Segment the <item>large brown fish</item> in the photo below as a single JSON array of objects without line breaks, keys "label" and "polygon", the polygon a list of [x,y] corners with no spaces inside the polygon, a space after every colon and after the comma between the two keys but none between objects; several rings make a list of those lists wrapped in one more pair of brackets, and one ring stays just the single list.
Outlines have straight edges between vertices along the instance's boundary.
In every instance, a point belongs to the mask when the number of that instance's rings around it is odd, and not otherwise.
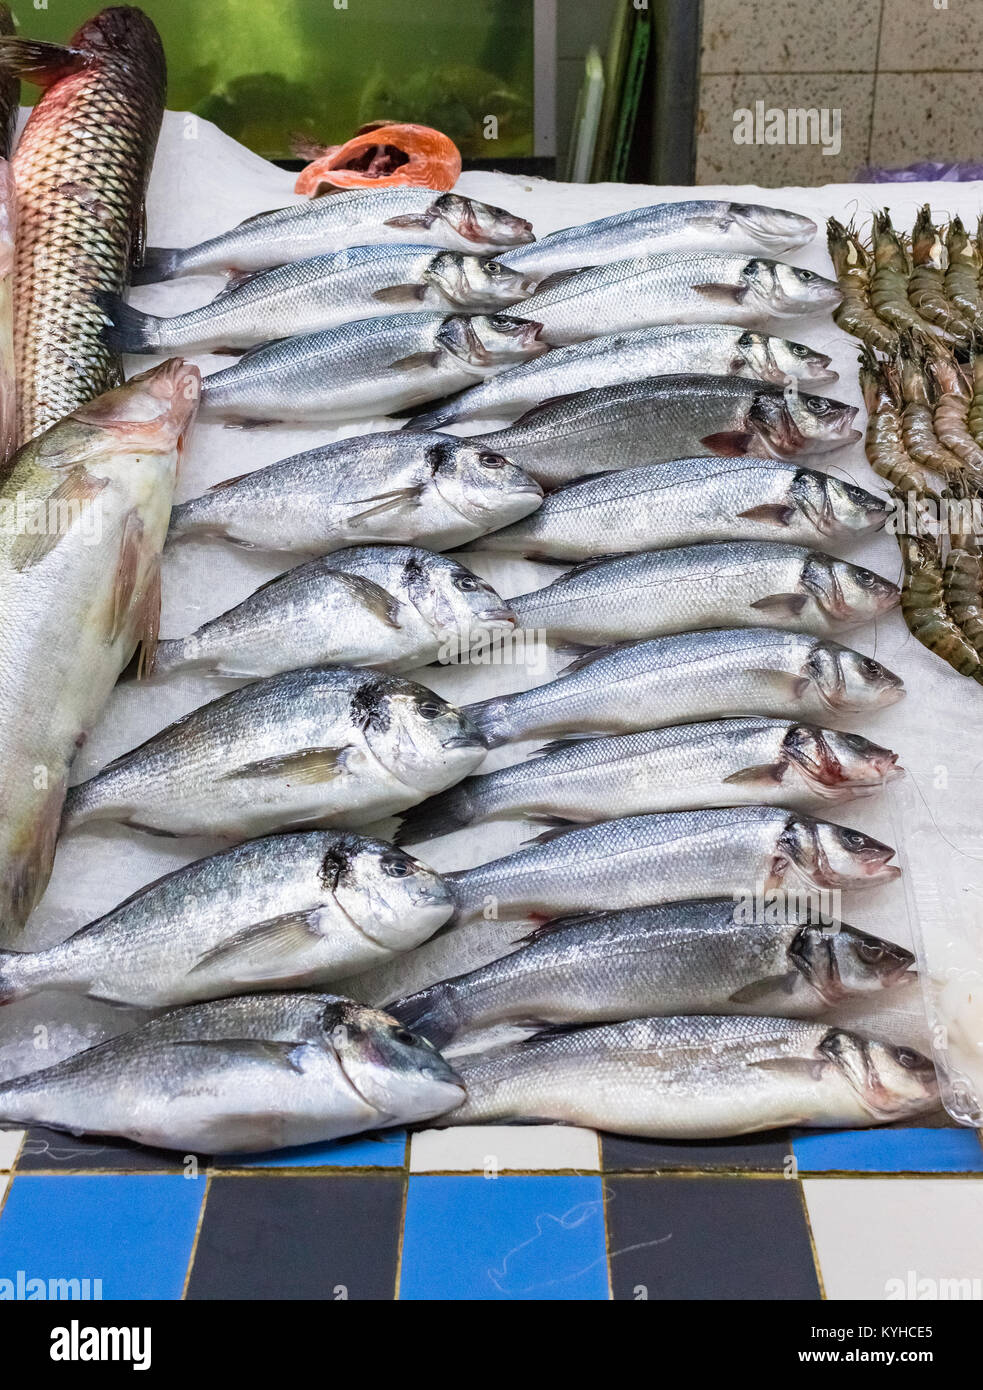
[{"label": "large brown fish", "polygon": [[21,136],[13,162],[18,220],[14,331],[18,392],[18,440],[29,440],[121,380],[120,358],[101,340],[105,319],[92,297],[94,291],[124,292],[133,263],[142,256],[144,196],[163,111],[166,80],[163,50],[155,26],[140,10],[128,7],[107,8],[80,28],[67,46],[0,36],[0,68],[46,89]]}]

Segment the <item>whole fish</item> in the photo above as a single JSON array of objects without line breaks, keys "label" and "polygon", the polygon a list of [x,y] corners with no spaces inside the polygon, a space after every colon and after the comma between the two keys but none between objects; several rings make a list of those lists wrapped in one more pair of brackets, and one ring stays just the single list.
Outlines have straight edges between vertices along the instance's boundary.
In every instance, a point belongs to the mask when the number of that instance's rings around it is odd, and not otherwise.
[{"label": "whole fish", "polygon": [[51,989],[120,1004],[152,1009],[254,990],[312,986],[383,963],[423,942],[452,915],[452,903],[446,887],[434,872],[386,842],[340,832],[274,835],[241,845],[168,874],[57,945],[37,952],[0,952],[0,1001],[5,1002]]},{"label": "whole fish", "polygon": [[418,541],[435,550],[450,549],[524,517],[542,502],[542,488],[510,461],[478,444],[444,435],[416,436],[395,430],[342,439],[220,483],[208,492],[173,508],[169,541],[215,536],[245,547],[304,554],[326,554],[359,542],[392,543]]},{"label": "whole fish", "polygon": [[146,283],[192,274],[219,274],[258,271],[352,246],[417,244],[473,253],[491,253],[533,241],[531,223],[504,210],[461,195],[418,187],[389,186],[321,197],[251,217],[229,231],[186,249],[150,247],[135,283]]},{"label": "whole fish", "polygon": [[412,419],[408,428],[431,429],[481,416],[511,417],[558,396],[649,377],[679,374],[699,374],[735,376],[785,385],[790,378],[815,386],[831,384],[839,378],[836,372],[828,370],[831,358],[798,343],[722,323],[687,326],[662,326],[604,335],[555,349],[544,357],[517,365]]},{"label": "whole fish", "polygon": [[509,600],[520,627],[544,632],[551,638],[589,645],[605,645],[713,627],[760,626],[831,635],[874,619],[899,605],[899,588],[866,568],[806,548],[769,541],[739,541],[705,544],[584,561],[545,586]]},{"label": "whole fish", "polygon": [[840,923],[825,923],[804,911],[791,922],[769,923],[742,920],[732,900],[712,899],[594,914],[551,922],[533,932],[524,946],[494,962],[393,1003],[387,1011],[440,1049],[464,1035],[505,1023],[525,1026],[596,1023],[643,1017],[697,1014],[816,1016],[855,996],[876,994],[910,977],[915,956],[898,945]]},{"label": "whole fish", "polygon": [[122,6],[107,8],[86,22],[65,46],[0,36],[0,66],[45,89],[20,139],[13,161],[17,201],[17,257],[14,295],[19,440],[29,440],[123,379],[118,355],[102,339],[103,316],[94,292],[122,293],[142,253],[145,193],[164,108],[166,69],[160,37],[150,18],[137,8]]},{"label": "whole fish", "polygon": [[891,510],[887,499],[822,472],[767,459],[724,460],[700,457],[599,474],[563,486],[551,493],[534,513],[473,543],[475,548],[497,554],[575,562],[605,555],[728,540],[775,540],[808,546],[863,537],[885,526]]},{"label": "whole fish", "polygon": [[[16,371],[13,334],[14,317],[13,278],[15,259],[16,196],[10,160],[19,108],[20,81],[0,65],[0,479],[4,473],[4,466],[16,446],[17,424],[16,395]],[[7,4],[0,4],[0,35],[13,35],[15,31],[13,18]]]},{"label": "whole fish", "polygon": [[531,292],[536,282],[492,259],[423,247],[373,246],[350,248],[237,278],[210,303],[170,318],[144,313],[110,294],[99,299],[112,323],[105,336],[116,350],[129,353],[186,352],[233,352],[278,338],[318,332],[356,320],[387,316],[399,311],[490,312],[516,304]]},{"label": "whole fish", "polygon": [[573,734],[618,734],[737,714],[806,717],[873,711],[895,703],[904,695],[903,681],[875,660],[829,640],[764,628],[693,632],[590,652],[571,663],[556,679],[525,691],[493,697],[466,708],[490,748],[523,738],[545,738]]},{"label": "whole fish", "polygon": [[464,1091],[454,1071],[430,1045],[412,1035],[386,1015],[331,995],[299,992],[244,996],[181,1007],[51,1066],[0,1084],[0,1126],[36,1124],[70,1132],[115,1135],[152,1146],[199,1153],[253,1152],[324,1141],[376,1128],[430,1119],[460,1102]]},{"label": "whole fish", "polygon": [[795,458],[802,454],[825,453],[857,441],[861,433],[852,427],[857,408],[832,400],[731,377],[678,375],[651,378],[593,389],[543,403],[506,428],[477,436],[483,446],[505,454],[539,481],[552,487],[595,473],[696,456],[740,457],[759,454],[778,459]]},{"label": "whole fish", "polygon": [[643,1137],[708,1140],[788,1126],[846,1128],[896,1121],[935,1109],[940,1102],[933,1063],[912,1048],[895,1046],[819,1022],[773,1018],[698,1016],[644,1019],[571,1030],[548,1030],[521,1043],[460,1059],[457,1067],[468,1093],[466,1103],[442,1121],[446,1124],[489,1124],[520,1120],[561,1122]]},{"label": "whole fish", "polygon": [[294,568],[266,583],[244,601],[184,638],[159,643],[155,674],[198,668],[223,677],[263,677],[312,664],[364,666],[399,672],[432,663],[446,650],[457,650],[478,633],[489,642],[497,633],[514,628],[516,617],[491,586],[453,559],[418,547],[370,546],[341,550]]},{"label": "whole fish", "polygon": [[470,777],[404,815],[397,839],[401,843],[416,843],[494,818],[517,817],[548,824],[585,823],[646,812],[734,805],[744,802],[772,803],[797,809],[812,809],[825,802],[836,803],[875,793],[900,772],[896,754],[860,736],[786,720],[752,717],[710,721],[593,740],[557,740],[522,762],[483,775]]},{"label": "whole fish", "polygon": [[619,260],[626,256],[662,252],[730,251],[780,254],[804,246],[816,236],[817,224],[806,216],[771,207],[714,200],[693,200],[640,207],[554,232],[510,254],[509,260],[529,274],[541,275]]},{"label": "whole fish", "polygon": [[546,344],[539,340],[540,324],[503,315],[476,316],[406,313],[352,322],[318,333],[272,342],[247,351],[236,364],[205,378],[202,409],[228,423],[254,425],[293,421],[353,419],[383,415],[446,394],[514,363],[546,351]]},{"label": "whole fish", "polygon": [[613,910],[706,897],[748,898],[780,888],[791,891],[869,888],[897,879],[901,871],[889,862],[896,851],[861,832],[783,808],[754,804],[746,806],[656,813],[618,819],[579,828],[547,831],[540,839],[511,854],[444,876],[455,903],[454,922],[464,924],[487,916],[491,904],[498,919],[547,919],[596,910],[598,902]]},{"label": "whole fish", "polygon": [[43,892],[49,876],[69,770],[78,747],[93,726],[116,681],[140,642],[145,663],[153,659],[160,605],[160,554],[165,537],[182,439],[194,418],[201,383],[197,370],[175,358],[84,406],[17,452],[0,493],[0,803],[0,939],[12,940]]},{"label": "whole fish", "polygon": [[579,342],[586,338],[664,324],[725,322],[761,329],[772,319],[832,311],[843,297],[836,283],[814,272],[768,259],[712,253],[682,254],[655,253],[559,273],[542,282],[524,306],[524,313],[543,324],[543,340],[554,346]]},{"label": "whole fish", "polygon": [[280,829],[365,824],[402,809],[472,772],[485,753],[481,738],[465,715],[428,689],[401,678],[353,668],[310,668],[281,674],[240,688],[191,712],[68,792],[63,829],[96,820],[108,820],[166,835],[215,835],[235,842]]}]

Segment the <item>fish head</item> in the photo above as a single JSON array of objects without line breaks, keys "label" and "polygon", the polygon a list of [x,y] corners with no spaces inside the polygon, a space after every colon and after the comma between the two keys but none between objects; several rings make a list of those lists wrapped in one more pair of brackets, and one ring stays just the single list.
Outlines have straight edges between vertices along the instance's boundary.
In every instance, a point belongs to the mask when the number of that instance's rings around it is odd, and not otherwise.
[{"label": "fish head", "polygon": [[542,487],[518,466],[502,455],[470,440],[461,440],[449,437],[429,447],[429,462],[436,490],[444,501],[463,517],[487,530],[495,529],[520,519],[537,508],[543,497]]},{"label": "fish head", "polygon": [[782,391],[766,386],[756,392],[747,412],[746,427],[755,435],[763,452],[776,459],[792,458],[801,453],[818,453],[830,451],[860,439],[860,431],[851,427],[857,408],[822,396],[800,393],[793,382]]},{"label": "fish head", "polygon": [[179,358],[173,358],[128,380],[124,385],[106,392],[76,409],[47,435],[41,449],[42,456],[51,462],[59,448],[70,447],[79,457],[106,450],[169,454],[176,449],[180,452],[197,412],[201,394],[201,377],[197,367]]},{"label": "fish head", "polygon": [[450,304],[462,309],[485,309],[510,306],[529,296],[535,288],[536,280],[513,269],[493,258],[448,251],[443,251],[433,258],[424,275],[425,280],[435,287]]},{"label": "fish head", "polygon": [[900,876],[900,868],[889,863],[896,853],[893,849],[860,831],[807,816],[792,814],[788,819],[778,839],[773,866],[776,882],[782,882],[785,873],[792,872],[810,885],[825,889],[859,888],[889,882]]},{"label": "fish head", "polygon": [[496,372],[505,366],[526,360],[546,352],[549,346],[538,338],[543,325],[533,321],[498,314],[469,316],[459,315],[447,317],[436,335],[438,344],[466,365],[470,371],[481,374]]},{"label": "fish head", "polygon": [[844,1029],[830,1029],[819,1045],[819,1052],[841,1072],[866,1109],[880,1120],[888,1121],[923,1112],[939,1103],[938,1082],[932,1061],[911,1047],[893,1045],[864,1037]]},{"label": "fish head", "polygon": [[816,694],[830,709],[842,712],[855,713],[887,707],[901,699],[905,693],[902,679],[872,658],[830,641],[819,641],[814,644],[801,673],[811,681]]},{"label": "fish head", "polygon": [[361,697],[365,707],[361,722],[366,742],[374,757],[396,779],[425,795],[433,793],[461,779],[475,769],[485,755],[486,746],[479,732],[465,713],[422,685],[394,678],[373,681]]},{"label": "fish head", "polygon": [[730,374],[749,377],[782,386],[790,379],[808,381],[815,385],[830,384],[838,379],[838,373],[829,370],[831,358],[802,344],[763,333],[747,330],[739,336]]},{"label": "fish head", "polygon": [[464,1084],[436,1049],[427,1041],[409,1031],[388,1014],[342,999],[333,999],[325,1008],[322,1025],[325,1037],[350,1085],[379,1115],[381,1124],[414,1122],[437,1116],[461,1104],[465,1097]]},{"label": "fish head", "polygon": [[809,552],[804,562],[799,583],[812,597],[827,617],[842,623],[857,624],[872,620],[896,607],[900,600],[900,592],[896,585],[864,567],[817,552]]},{"label": "fish head", "polygon": [[744,299],[745,306],[755,300],[764,314],[777,316],[800,315],[832,310],[842,300],[842,293],[837,284],[816,272],[777,261],[754,257],[745,264],[741,273],[741,279],[748,292]]},{"label": "fish head", "polygon": [[894,943],[844,924],[834,926],[817,924],[802,926],[789,946],[789,960],[830,1007],[852,996],[877,992],[910,978],[915,959],[912,953]]},{"label": "fish head", "polygon": [[847,799],[879,790],[888,781],[902,774],[895,753],[855,734],[819,728],[808,724],[795,724],[790,726],[783,740],[783,758],[798,774],[808,789],[815,794],[831,800]]},{"label": "fish head", "polygon": [[406,561],[400,586],[435,635],[459,641],[463,638],[507,630],[516,626],[517,617],[491,585],[455,560],[441,556],[425,559],[421,553],[414,553]]},{"label": "fish head", "polygon": [[531,223],[502,209],[459,194],[446,193],[434,201],[431,211],[464,243],[473,249],[517,246],[535,241]]},{"label": "fish head", "polygon": [[756,204],[730,203],[727,207],[727,217],[729,225],[738,230],[749,233],[764,250],[780,253],[801,247],[811,241],[817,234],[817,224],[809,218],[797,213]]},{"label": "fish head", "polygon": [[454,907],[451,896],[442,878],[433,870],[389,843],[357,836],[342,835],[330,847],[324,857],[319,873],[321,885],[350,922],[365,936],[378,945],[390,950],[406,950],[427,939],[450,918]]},{"label": "fish head", "polygon": [[797,472],[790,489],[791,498],[800,514],[807,518],[822,534],[832,538],[844,538],[882,528],[892,511],[888,500],[853,484],[844,482],[828,474],[802,468]]}]

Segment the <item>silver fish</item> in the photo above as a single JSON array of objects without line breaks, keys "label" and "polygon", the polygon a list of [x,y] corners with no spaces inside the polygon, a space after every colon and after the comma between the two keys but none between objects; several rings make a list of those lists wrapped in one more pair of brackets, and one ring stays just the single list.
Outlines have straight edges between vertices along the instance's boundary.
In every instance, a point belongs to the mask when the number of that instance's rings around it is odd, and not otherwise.
[{"label": "silver fish", "polygon": [[536,282],[490,258],[420,247],[372,246],[351,248],[235,278],[211,303],[172,317],[159,317],[136,309],[117,296],[101,295],[99,303],[113,323],[103,336],[118,352],[151,353],[174,350],[202,353],[240,350],[274,339],[323,331],[349,322],[403,311],[432,312],[492,312],[518,303],[532,292]]},{"label": "silver fish", "polygon": [[817,224],[809,218],[783,209],[715,200],[689,200],[637,208],[551,233],[532,244],[509,253],[510,262],[529,273],[541,275],[619,260],[625,256],[662,252],[718,251],[782,253],[804,246],[816,236]]},{"label": "silver fish", "polygon": [[775,540],[807,546],[858,539],[884,527],[891,510],[887,499],[823,472],[767,459],[724,460],[700,457],[599,474],[564,486],[551,493],[535,513],[473,543],[476,550],[531,558],[574,562],[605,555],[728,540]]},{"label": "silver fish", "polygon": [[229,423],[253,425],[295,421],[352,419],[381,416],[447,394],[517,362],[546,351],[538,323],[502,315],[476,316],[406,313],[346,323],[341,327],[271,343],[249,350],[231,367],[209,375],[203,382],[202,411]]},{"label": "silver fish", "polygon": [[488,253],[534,241],[530,223],[503,210],[460,195],[410,186],[389,186],[384,188],[335,194],[250,217],[227,232],[186,249],[147,247],[143,266],[132,278],[137,285],[192,274],[212,274],[261,270],[351,246],[419,244],[474,253]]},{"label": "silver fish", "polygon": [[51,989],[114,1003],[152,1009],[254,990],[313,986],[381,964],[424,941],[452,915],[451,895],[437,874],[386,842],[340,832],[274,835],[238,846],[170,873],[57,945],[37,952],[0,952],[0,1001],[5,1002]]},{"label": "silver fish", "polygon": [[438,551],[464,545],[486,532],[523,518],[540,504],[543,490],[516,465],[480,444],[446,435],[419,436],[393,431],[346,438],[302,453],[241,476],[228,479],[201,496],[173,508],[169,542],[212,535],[245,547],[304,554],[324,554],[358,543],[396,543],[418,541]]},{"label": "silver fish", "polygon": [[797,809],[814,809],[818,804],[843,802],[878,792],[888,780],[901,775],[896,754],[858,735],[785,720],[752,717],[710,721],[594,740],[557,740],[524,761],[483,775],[470,777],[405,814],[396,841],[415,844],[495,817],[522,818],[551,825],[598,822],[619,815],[765,802]]},{"label": "silver fish", "polygon": [[522,947],[496,961],[386,1006],[393,1016],[441,1049],[465,1035],[505,1023],[524,1026],[597,1023],[642,1017],[699,1014],[815,1016],[857,995],[877,995],[910,976],[915,957],[902,947],[844,924],[823,922],[814,914],[799,912],[791,922],[769,923],[741,920],[733,900],[713,899],[595,914],[554,921],[534,931]]},{"label": "silver fish", "polygon": [[618,1133],[665,1139],[712,1139],[789,1126],[846,1128],[899,1120],[935,1109],[940,1101],[933,1063],[912,1048],[894,1046],[819,1022],[771,1018],[699,1016],[644,1019],[580,1029],[547,1031],[521,1043],[460,1059],[457,1067],[469,1094],[466,1103],[444,1119],[446,1124],[487,1124],[530,1119],[582,1125]]},{"label": "silver fish", "polygon": [[524,738],[543,738],[569,734],[624,733],[737,714],[809,717],[877,710],[894,703],[904,695],[903,681],[875,660],[829,640],[764,628],[692,632],[588,653],[571,663],[558,678],[526,691],[494,697],[467,707],[468,715],[480,729],[489,747]]},{"label": "silver fish", "polygon": [[752,900],[755,894],[782,887],[791,891],[869,888],[894,880],[901,871],[889,862],[896,851],[861,832],[780,807],[754,804],[746,806],[658,813],[622,818],[580,828],[551,831],[514,853],[444,877],[455,902],[454,922],[465,923],[487,916],[491,905],[497,918],[542,920],[595,910],[598,902],[613,910],[712,896]]},{"label": "silver fish", "polygon": [[857,441],[861,433],[851,426],[858,410],[835,400],[732,377],[678,375],[652,378],[581,392],[534,408],[509,427],[476,437],[484,447],[504,453],[539,481],[553,488],[585,474],[624,469],[668,460],[711,455],[738,457],[758,454],[787,460],[804,454],[825,453]]},{"label": "silver fish", "polygon": [[403,809],[474,770],[484,754],[482,739],[466,716],[427,688],[398,677],[345,667],[300,669],[248,685],[196,709],[69,791],[62,829],[101,819],[173,836],[213,835],[237,841],[285,828],[363,825]]},{"label": "silver fish", "polygon": [[555,349],[544,357],[508,369],[447,402],[414,417],[408,428],[431,429],[483,416],[509,418],[558,396],[650,377],[677,374],[726,375],[765,381],[781,386],[794,379],[813,387],[835,383],[839,374],[829,370],[830,358],[800,343],[728,325],[715,323],[690,326],[663,326],[601,336]]},{"label": "silver fish", "polygon": [[70,1132],[117,1135],[143,1144],[187,1152],[219,1153],[261,1151],[330,1140],[371,1129],[429,1119],[460,1103],[464,1090],[457,1075],[430,1045],[412,1035],[388,1016],[331,995],[300,992],[245,996],[196,1004],[168,1012],[140,1026],[49,1067],[0,1084],[0,1125],[36,1124]]},{"label": "silver fish", "polygon": [[560,272],[544,281],[524,303],[523,312],[543,325],[543,340],[554,346],[582,341],[586,338],[659,325],[726,322],[760,330],[773,319],[832,311],[843,297],[836,283],[815,272],[768,259],[710,253],[686,254],[656,254],[635,256],[603,265]]},{"label": "silver fish", "polygon": [[603,645],[714,627],[767,626],[828,636],[873,620],[899,605],[900,589],[872,571],[817,551],[771,541],[737,541],[705,544],[584,561],[546,586],[510,599],[520,627],[547,633],[551,638],[590,645]]},{"label": "silver fish", "polygon": [[365,666],[398,672],[433,663],[446,649],[456,650],[477,635],[485,642],[516,625],[515,615],[489,584],[450,557],[412,546],[366,546],[336,551],[295,568],[269,581],[232,609],[183,638],[159,643],[155,675],[199,667],[222,677],[261,678],[309,665]]}]

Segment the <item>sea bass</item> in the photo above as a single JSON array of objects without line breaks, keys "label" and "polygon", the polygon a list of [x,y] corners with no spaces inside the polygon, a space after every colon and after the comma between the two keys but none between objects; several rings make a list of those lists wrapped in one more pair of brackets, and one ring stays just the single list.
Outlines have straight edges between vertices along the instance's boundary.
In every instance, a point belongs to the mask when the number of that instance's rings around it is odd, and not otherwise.
[{"label": "sea bass", "polygon": [[444,652],[466,647],[474,636],[486,642],[515,627],[516,616],[490,585],[452,558],[412,546],[366,546],[340,550],[297,567],[266,583],[241,603],[184,638],[159,643],[155,675],[196,668],[221,676],[255,678],[310,665],[346,665],[400,671],[431,664]]},{"label": "sea bass", "polygon": [[556,487],[583,475],[684,458],[711,455],[738,457],[759,454],[778,459],[792,459],[804,454],[825,453],[857,441],[861,432],[852,427],[857,408],[821,396],[805,394],[732,377],[679,375],[651,378],[577,393],[536,407],[507,428],[478,436],[475,442],[506,455],[546,486]]},{"label": "sea bass", "polygon": [[234,352],[275,339],[318,332],[356,320],[388,316],[396,312],[492,312],[516,304],[530,294],[536,282],[492,259],[430,248],[373,246],[351,248],[238,278],[208,304],[172,317],[160,317],[138,310],[117,297],[104,296],[99,300],[112,322],[105,337],[118,351],[130,353],[187,352]]},{"label": "sea bass", "polygon": [[706,1140],[789,1126],[845,1128],[891,1122],[936,1109],[940,1101],[933,1063],[914,1049],[891,1045],[819,1022],[786,1019],[693,1016],[634,1020],[573,1030],[548,1030],[526,1041],[460,1060],[457,1068],[467,1089],[468,1101],[444,1120],[449,1124],[489,1124],[521,1120],[552,1121],[650,1138]]},{"label": "sea bass", "polygon": [[388,843],[341,832],[270,835],[185,866],[145,888],[56,946],[36,952],[0,952],[0,1003],[51,989],[120,1004],[152,1009],[251,990],[314,986],[385,962],[423,942],[452,915],[452,900],[439,875]]},{"label": "sea bass", "polygon": [[386,1006],[393,1016],[441,1049],[465,1035],[504,1023],[524,1026],[596,1023],[643,1017],[694,1014],[780,1015],[809,1018],[858,995],[877,995],[910,976],[915,957],[902,947],[844,924],[821,922],[806,911],[783,923],[742,921],[732,899],[712,899],[594,914],[551,922],[533,932],[524,946],[496,961]]},{"label": "sea bass", "polygon": [[191,712],[69,792],[65,809],[64,829],[96,820],[108,820],[170,836],[213,835],[235,842],[285,828],[364,825],[408,806],[473,771],[484,755],[483,741],[466,716],[423,685],[357,668],[312,668],[288,672],[242,687]]},{"label": "sea bass", "polygon": [[735,376],[782,385],[793,379],[814,387],[836,382],[838,373],[829,370],[830,358],[802,344],[729,325],[716,323],[691,326],[663,326],[605,335],[555,349],[544,357],[515,366],[412,419],[408,429],[432,429],[482,416],[509,418],[559,396],[650,377],[678,374],[698,374]]},{"label": "sea bass", "polygon": [[93,292],[122,293],[142,252],[144,200],[164,107],[166,75],[162,43],[153,22],[139,9],[121,6],[105,9],[82,26],[65,47],[16,37],[0,37],[0,66],[45,89],[19,141],[13,162],[17,202],[17,257],[15,281],[15,340],[18,387],[18,438],[23,443],[123,379],[119,357],[100,337],[104,319]]},{"label": "sea bass", "polygon": [[345,438],[220,483],[201,496],[173,508],[169,541],[215,536],[248,548],[321,555],[358,543],[399,543],[417,541],[435,550],[450,549],[524,517],[542,502],[542,489],[527,474],[498,453],[448,435],[415,436],[396,431]]},{"label": "sea bass", "polygon": [[525,691],[494,697],[466,708],[490,747],[524,738],[543,738],[574,734],[618,734],[737,714],[806,717],[871,712],[895,703],[905,694],[902,680],[873,659],[829,640],[763,628],[691,632],[588,653],[571,663],[556,679]]},{"label": "sea bass", "polygon": [[12,940],[46,887],[71,762],[139,642],[144,646],[144,663],[153,660],[160,606],[160,554],[166,533],[181,443],[194,418],[201,384],[197,370],[175,358],[84,406],[17,452],[0,493],[0,613],[0,773],[3,813],[0,819],[0,939]]},{"label": "sea bass", "polygon": [[300,992],[247,996],[196,1004],[168,1012],[134,1029],[46,1068],[0,1084],[0,1126],[36,1124],[70,1132],[117,1135],[143,1144],[186,1152],[218,1153],[262,1151],[329,1140],[375,1128],[430,1119],[460,1102],[464,1091],[455,1073],[434,1049],[385,1015],[331,995]]},{"label": "sea bass", "polygon": [[150,247],[135,283],[165,280],[184,275],[258,271],[352,246],[418,244],[471,253],[493,253],[534,240],[530,223],[503,210],[461,195],[417,187],[393,186],[341,193],[309,200],[251,217],[225,233],[185,249]]},{"label": "sea bass", "polygon": [[235,365],[206,377],[202,409],[226,422],[253,425],[295,421],[324,421],[376,417],[444,395],[520,361],[547,351],[539,336],[540,324],[503,315],[472,316],[411,313],[351,322],[327,331],[265,344],[245,353]]},{"label": "sea bass", "polygon": [[396,840],[401,843],[416,843],[494,818],[522,818],[551,825],[598,822],[608,818],[648,812],[766,802],[803,810],[873,794],[901,773],[896,754],[858,735],[785,720],[752,717],[709,721],[593,740],[557,740],[522,762],[465,780],[405,814]]}]

